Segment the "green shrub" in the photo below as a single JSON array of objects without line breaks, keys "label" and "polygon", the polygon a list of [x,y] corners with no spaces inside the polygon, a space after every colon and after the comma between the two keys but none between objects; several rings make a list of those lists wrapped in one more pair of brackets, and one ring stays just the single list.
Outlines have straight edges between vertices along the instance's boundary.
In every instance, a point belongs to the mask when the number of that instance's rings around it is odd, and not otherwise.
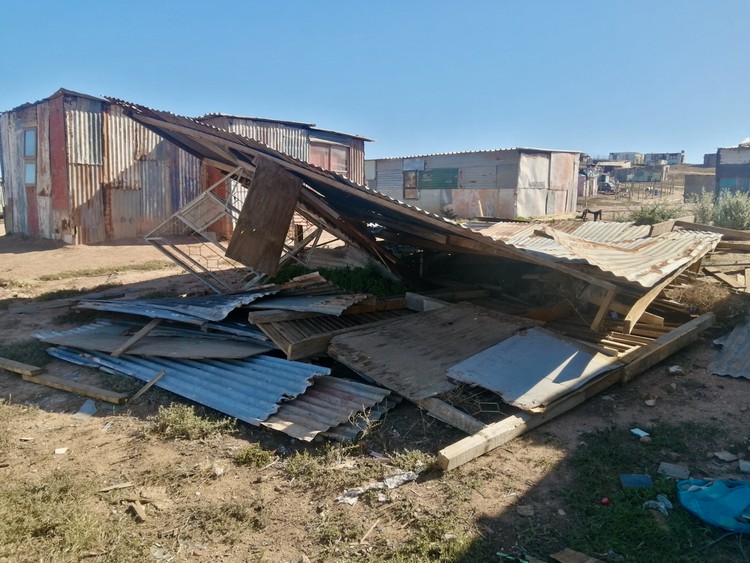
[{"label": "green shrub", "polygon": [[727,228],[742,230],[750,229],[750,194],[743,192],[738,192],[732,193],[724,190],[719,196],[714,206],[713,221],[716,226]]},{"label": "green shrub", "polygon": [[628,219],[638,225],[651,225],[679,217],[684,214],[681,206],[672,206],[662,202],[658,202],[650,204],[646,204],[636,210],[631,212]]}]

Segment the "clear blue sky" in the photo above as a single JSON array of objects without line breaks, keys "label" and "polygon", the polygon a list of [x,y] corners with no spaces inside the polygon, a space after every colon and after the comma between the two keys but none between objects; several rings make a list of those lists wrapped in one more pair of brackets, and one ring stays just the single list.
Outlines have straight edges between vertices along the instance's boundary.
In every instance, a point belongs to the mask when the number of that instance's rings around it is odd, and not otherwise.
[{"label": "clear blue sky", "polygon": [[0,112],[48,96],[61,87],[93,95],[108,95],[184,115],[218,112],[315,123],[320,127],[376,138],[366,149],[369,158],[524,146],[580,150],[595,155],[616,151],[665,152],[685,150],[688,162],[702,162],[702,155],[721,146],[734,146],[750,135],[750,0],[508,1],[246,1],[26,1],[0,0]]}]

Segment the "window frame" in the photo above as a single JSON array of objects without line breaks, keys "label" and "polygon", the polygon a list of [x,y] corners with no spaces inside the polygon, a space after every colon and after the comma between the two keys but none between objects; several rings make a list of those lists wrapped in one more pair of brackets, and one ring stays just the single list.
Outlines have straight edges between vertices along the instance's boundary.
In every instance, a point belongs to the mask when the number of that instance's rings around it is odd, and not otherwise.
[{"label": "window frame", "polygon": [[[23,129],[23,147],[24,169],[24,185],[30,187],[35,187],[37,184],[37,158],[39,150],[38,143],[38,134],[37,127],[29,127]],[[30,133],[33,133],[33,154],[29,154],[30,143],[28,137]],[[33,182],[29,182],[29,171],[33,169]]]}]

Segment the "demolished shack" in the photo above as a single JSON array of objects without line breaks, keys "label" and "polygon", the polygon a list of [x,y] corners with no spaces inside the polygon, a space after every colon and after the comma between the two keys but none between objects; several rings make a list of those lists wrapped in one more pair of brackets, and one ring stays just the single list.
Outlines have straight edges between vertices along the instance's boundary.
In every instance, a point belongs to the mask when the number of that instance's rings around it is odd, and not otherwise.
[{"label": "demolished shack", "polygon": [[[313,309],[316,300],[268,295],[238,303],[249,324],[255,326],[287,356],[287,361],[327,354],[365,379],[371,386],[408,399],[432,415],[466,432],[470,436],[440,451],[437,462],[444,470],[453,468],[574,407],[612,385],[630,379],[692,341],[714,321],[711,314],[695,318],[681,306],[662,295],[668,285],[683,282],[700,269],[702,259],[715,248],[723,235],[691,224],[673,222],[652,226],[596,222],[460,224],[405,204],[332,173],[289,157],[250,139],[185,118],[112,99],[131,118],[247,186],[248,194],[236,217],[226,256],[262,276],[275,275],[288,251],[285,240],[295,213],[368,255],[373,261],[420,286],[438,288],[424,294],[412,294],[395,304],[360,296],[343,298],[341,310]],[[575,289],[575,299],[562,300],[562,291],[552,293],[552,301],[540,305],[519,297],[512,287],[529,286],[543,278],[561,280]],[[500,420],[481,410],[471,410],[462,399],[463,391],[490,393],[505,415]],[[323,373],[304,375],[293,396],[305,397],[304,389],[313,376],[328,382]],[[285,423],[268,419],[273,408],[263,411],[264,422],[274,429]],[[285,403],[283,390],[272,399],[278,414]],[[382,404],[388,395],[373,393],[368,405]],[[109,369],[137,372],[107,361]],[[376,315],[356,322],[357,315]]]}]

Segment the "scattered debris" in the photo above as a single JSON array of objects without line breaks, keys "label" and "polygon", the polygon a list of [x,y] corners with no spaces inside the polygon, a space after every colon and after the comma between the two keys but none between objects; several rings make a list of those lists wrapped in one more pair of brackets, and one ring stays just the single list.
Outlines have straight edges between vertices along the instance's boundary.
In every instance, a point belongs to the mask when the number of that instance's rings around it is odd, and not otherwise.
[{"label": "scattered debris", "polygon": [[658,473],[665,475],[669,477],[681,480],[688,479],[690,475],[690,471],[687,466],[665,462],[661,462],[658,468]]},{"label": "scattered debris", "polygon": [[340,496],[336,498],[336,502],[352,505],[356,504],[360,496],[366,492],[371,490],[390,489],[396,488],[408,482],[418,479],[418,474],[412,471],[402,471],[390,476],[379,482],[373,483],[363,486],[346,490]]},{"label": "scattered debris", "polygon": [[667,372],[671,375],[684,375],[685,373],[684,369],[681,366],[677,365],[671,365],[673,366],[669,366]]},{"label": "scattered debris", "polygon": [[655,500],[649,500],[643,503],[642,508],[652,510],[657,510],[665,516],[669,515],[669,510],[673,509],[673,505],[669,499],[663,494],[658,494]]},{"label": "scattered debris", "polygon": [[706,523],[734,532],[746,534],[750,533],[750,522],[743,521],[742,517],[750,503],[750,483],[745,481],[723,480],[688,479],[677,483],[679,499],[685,509]]},{"label": "scattered debris", "polygon": [[68,449],[70,448],[66,447],[55,448],[54,453],[56,455],[64,455],[70,450]]},{"label": "scattered debris", "polygon": [[653,482],[651,477],[646,474],[620,474],[619,478],[622,486],[626,489],[645,488],[653,488]]},{"label": "scattered debris", "polygon": [[646,437],[651,435],[649,433],[641,429],[636,427],[637,428],[633,428],[629,431],[632,433],[636,436],[640,438]]},{"label": "scattered debris", "polygon": [[97,412],[96,405],[92,400],[88,399],[83,404],[75,415],[72,417],[77,420],[87,420]]},{"label": "scattered debris", "polygon": [[740,458],[736,455],[724,450],[718,452],[714,452],[713,456],[722,461],[727,462],[731,462],[736,461]]},{"label": "scattered debris", "polygon": [[136,485],[131,482],[124,482],[105,487],[98,490],[99,493],[104,493],[112,491],[117,490],[134,487]]}]

